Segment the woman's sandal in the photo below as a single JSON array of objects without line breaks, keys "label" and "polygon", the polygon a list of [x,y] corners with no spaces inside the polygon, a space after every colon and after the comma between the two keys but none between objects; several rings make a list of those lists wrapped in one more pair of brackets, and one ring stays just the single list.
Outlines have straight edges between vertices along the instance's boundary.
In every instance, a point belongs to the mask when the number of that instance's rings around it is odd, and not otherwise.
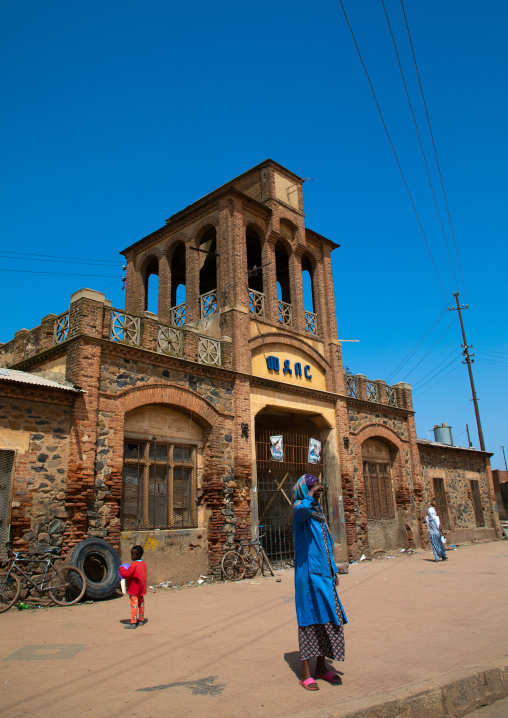
[{"label": "woman's sandal", "polygon": [[332,684],[337,685],[342,684],[342,680],[340,676],[329,669],[324,675],[315,675],[315,679],[320,679],[325,680]]},{"label": "woman's sandal", "polygon": [[307,690],[311,691],[315,691],[319,690],[319,687],[315,681],[312,677],[309,678],[302,681],[300,679],[299,684]]}]

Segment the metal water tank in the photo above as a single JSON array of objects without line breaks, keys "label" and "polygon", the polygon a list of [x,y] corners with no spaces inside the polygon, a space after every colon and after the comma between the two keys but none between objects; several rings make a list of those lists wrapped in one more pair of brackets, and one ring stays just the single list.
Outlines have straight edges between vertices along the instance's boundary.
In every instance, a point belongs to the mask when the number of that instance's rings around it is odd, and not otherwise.
[{"label": "metal water tank", "polygon": [[446,425],[446,423],[442,423],[441,425],[435,425],[433,429],[436,443],[437,442],[448,445],[453,446],[452,427]]}]

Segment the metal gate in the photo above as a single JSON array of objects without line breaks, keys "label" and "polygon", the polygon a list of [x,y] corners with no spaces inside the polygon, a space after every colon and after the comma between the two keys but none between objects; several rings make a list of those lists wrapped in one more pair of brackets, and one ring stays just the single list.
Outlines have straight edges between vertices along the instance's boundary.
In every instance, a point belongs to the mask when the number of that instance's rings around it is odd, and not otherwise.
[{"label": "metal gate", "polygon": [[0,450],[0,558],[5,558],[6,554],[6,549],[5,544],[9,537],[10,504],[12,488],[12,471],[14,462],[15,452],[11,450]]},{"label": "metal gate", "polygon": [[[318,433],[314,435],[271,430],[256,431],[256,450],[257,484],[259,519],[259,533],[265,536],[262,543],[270,560],[276,562],[292,563],[294,556],[293,531],[292,526],[293,515],[291,505],[291,489],[301,475],[307,473],[315,475],[325,486],[324,475],[325,456],[323,446],[320,463],[314,464],[308,463],[309,438],[320,438]],[[283,435],[284,461],[272,461],[270,436]],[[327,494],[326,490],[321,500],[325,515],[328,521],[328,509]]]}]

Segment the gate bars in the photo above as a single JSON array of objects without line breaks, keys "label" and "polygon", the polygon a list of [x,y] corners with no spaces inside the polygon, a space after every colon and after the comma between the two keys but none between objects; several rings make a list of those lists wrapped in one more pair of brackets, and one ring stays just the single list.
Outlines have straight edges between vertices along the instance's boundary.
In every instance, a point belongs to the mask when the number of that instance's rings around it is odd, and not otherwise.
[{"label": "gate bars", "polygon": [[[309,441],[311,437],[321,439],[320,432],[309,434],[262,429],[256,432],[257,487],[259,510],[259,533],[266,535],[262,542],[270,561],[275,562],[292,563],[294,558],[293,530],[292,525],[293,515],[291,505],[291,489],[301,475],[307,473],[315,475],[326,486],[325,468],[326,464],[325,446],[322,447],[321,462],[312,465],[308,461]],[[270,436],[283,435],[284,460],[280,462],[271,460],[271,447]],[[326,489],[321,502],[327,520],[329,515]]]}]

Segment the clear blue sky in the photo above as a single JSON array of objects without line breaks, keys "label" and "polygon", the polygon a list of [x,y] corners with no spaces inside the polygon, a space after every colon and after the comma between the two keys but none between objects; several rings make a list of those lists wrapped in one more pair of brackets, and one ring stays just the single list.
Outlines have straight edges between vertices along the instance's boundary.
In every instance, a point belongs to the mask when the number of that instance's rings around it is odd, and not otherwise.
[{"label": "clear blue sky", "polygon": [[[292,0],[248,5],[235,2],[120,2],[21,2],[3,4],[1,62],[3,109],[0,118],[3,146],[1,170],[1,341],[8,341],[18,328],[36,326],[44,315],[66,310],[72,292],[84,286],[104,291],[116,307],[123,307],[119,250],[164,224],[168,216],[269,156],[311,182],[303,186],[307,225],[342,245],[333,255],[339,338],[360,338],[360,344],[343,344],[344,361],[355,374],[413,383],[418,434],[424,438],[436,422],[452,425],[456,442],[466,445],[465,424],[469,423],[474,445],[478,443],[466,367],[460,365],[460,335],[457,323],[432,347],[457,315],[448,311],[409,363],[392,373],[447,306],[338,2]],[[465,317],[468,339],[477,355],[474,369],[487,448],[495,453],[493,467],[504,468],[500,445],[507,444],[508,350],[505,289],[507,272],[507,56],[508,4],[503,0],[406,1],[405,6],[438,154],[470,305]],[[457,288],[438,219],[381,1],[343,0],[450,303]],[[385,0],[447,233],[453,247],[426,121],[399,0]],[[7,258],[12,251],[105,260],[98,266]],[[6,271],[79,273],[71,276]]]}]

